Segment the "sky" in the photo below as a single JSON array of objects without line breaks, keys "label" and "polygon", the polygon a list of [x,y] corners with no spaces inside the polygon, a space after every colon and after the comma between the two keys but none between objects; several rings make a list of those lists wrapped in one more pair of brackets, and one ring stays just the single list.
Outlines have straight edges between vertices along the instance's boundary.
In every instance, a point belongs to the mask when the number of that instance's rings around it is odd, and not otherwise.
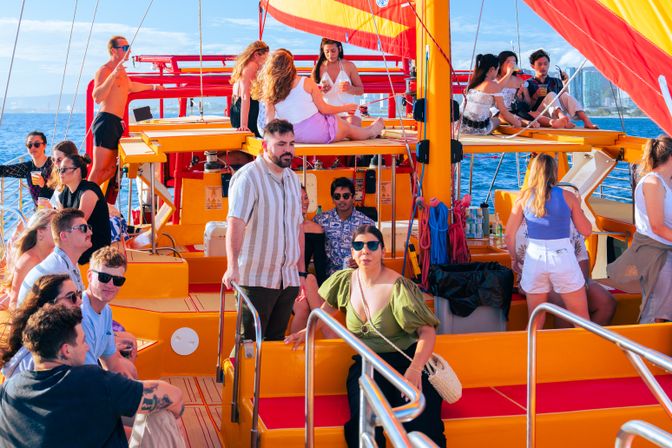
[{"label": "sky", "polygon": [[[199,54],[198,0],[99,0],[95,23],[91,26],[96,0],[26,0],[14,62],[8,87],[8,97],[58,95],[61,90],[65,93],[84,92],[96,69],[107,60],[106,43],[113,34],[121,34],[133,41],[133,54]],[[515,11],[518,3],[522,59],[538,48],[544,48],[551,53],[552,63],[564,66],[578,66],[584,58],[546,24],[521,0],[484,0],[483,17],[476,47],[477,53],[494,53],[517,46]],[[202,0],[203,54],[235,54],[258,37],[258,2],[254,0]],[[469,68],[476,34],[480,2],[471,0],[451,0],[452,56],[455,68]],[[22,0],[3,0],[0,15],[0,98],[6,86]],[[264,39],[272,48],[285,47],[297,54],[315,54],[321,37],[293,30],[275,21],[268,16]],[[362,49],[346,46],[345,53],[366,53]],[[75,21],[69,55],[67,46],[74,17]],[[150,70],[148,65],[139,65],[135,69],[139,71]],[[84,56],[90,30],[91,37],[86,58]],[[126,65],[131,72],[135,70],[130,62]],[[76,81],[82,72],[79,88]],[[138,28],[146,11],[144,23]]]}]

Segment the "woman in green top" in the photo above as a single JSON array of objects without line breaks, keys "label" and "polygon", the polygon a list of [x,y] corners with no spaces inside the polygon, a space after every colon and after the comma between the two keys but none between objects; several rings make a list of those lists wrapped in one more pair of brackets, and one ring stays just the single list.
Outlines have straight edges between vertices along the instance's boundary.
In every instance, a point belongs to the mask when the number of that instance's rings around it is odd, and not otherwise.
[{"label": "woman in green top", "polygon": [[[435,328],[439,322],[425,304],[421,292],[414,283],[383,265],[384,246],[382,233],[374,226],[364,225],[357,228],[353,235],[352,246],[352,257],[359,268],[338,271],[325,281],[319,289],[319,294],[326,301],[322,308],[328,310],[335,308],[345,312],[347,328],[425,394],[426,405],[422,414],[414,420],[403,425],[407,431],[421,431],[438,445],[445,448],[446,444],[441,417],[441,398],[428,380],[423,368],[432,354],[436,337]],[[361,356],[355,355],[346,383],[350,408],[350,419],[345,425],[345,438],[349,447],[357,447],[359,443],[359,388],[358,381],[361,374]],[[404,400],[399,391],[380,375],[375,372],[375,380],[392,407],[403,404]],[[287,337],[285,342],[299,345],[305,338],[305,329]],[[381,333],[412,358],[411,362],[377,334]],[[376,429],[377,446],[384,447],[386,442],[380,427]]]}]

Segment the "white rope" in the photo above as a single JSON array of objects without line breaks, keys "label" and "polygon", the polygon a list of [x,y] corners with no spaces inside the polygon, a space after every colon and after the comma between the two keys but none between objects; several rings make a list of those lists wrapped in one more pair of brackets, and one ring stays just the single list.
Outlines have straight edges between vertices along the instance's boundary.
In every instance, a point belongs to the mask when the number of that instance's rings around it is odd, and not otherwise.
[{"label": "white rope", "polygon": [[198,0],[198,16],[199,38],[199,50],[200,92],[200,102],[199,107],[200,117],[201,121],[204,121],[204,97],[203,74],[203,41],[202,18],[202,0]]},{"label": "white rope", "polygon": [[10,81],[12,72],[13,64],[15,58],[15,54],[19,36],[25,4],[25,0],[23,0],[21,6],[17,27],[13,49],[9,67],[8,75],[4,93],[3,97],[2,106],[0,110],[0,126],[1,126],[4,115],[5,108]]},{"label": "white rope", "polygon": [[[145,12],[129,44],[129,51],[133,45],[139,32],[142,27],[150,9],[154,1],[155,0],[150,0],[147,7]],[[80,147],[83,147],[89,134],[92,131],[93,121],[88,128],[86,132],[80,145]]]},{"label": "white rope", "polygon": [[511,139],[516,137],[528,129],[542,117],[545,112],[558,101],[561,95],[566,92],[572,80],[580,73],[584,66],[587,62],[587,59],[584,60],[575,73],[567,80],[562,89],[558,92],[556,96],[539,114],[539,115],[526,126],[516,133],[512,135],[508,135],[499,138],[507,139]]},{"label": "white rope", "polygon": [[519,9],[518,0],[515,0],[515,17],[516,23],[517,43],[518,47],[517,58],[521,58],[522,57],[521,53],[520,32],[519,13]]},{"label": "white rope", "polygon": [[67,140],[69,130],[71,123],[72,116],[74,112],[76,101],[86,59],[94,25],[100,0],[97,0],[95,5],[90,27],[82,60],[73,98],[69,113],[67,124],[64,136],[64,140]]},{"label": "white rope", "polygon": [[59,94],[57,104],[54,120],[54,127],[51,138],[52,144],[55,142],[58,122],[58,119],[63,92],[69,57],[71,46],[72,39],[76,17],[78,4],[78,0],[75,0],[74,4],[74,8],[66,53],[65,61],[63,71]]}]

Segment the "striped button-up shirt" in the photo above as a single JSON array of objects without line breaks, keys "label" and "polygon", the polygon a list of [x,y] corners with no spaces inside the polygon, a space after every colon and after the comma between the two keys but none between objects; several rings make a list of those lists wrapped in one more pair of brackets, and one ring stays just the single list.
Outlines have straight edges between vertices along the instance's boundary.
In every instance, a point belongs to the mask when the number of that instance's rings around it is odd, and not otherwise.
[{"label": "striped button-up shirt", "polygon": [[246,225],[244,238],[238,261],[240,276],[239,281],[242,286],[263,287],[276,289],[299,285],[298,264],[300,256],[299,233],[302,217],[300,185],[298,178],[291,169],[284,169],[281,177],[272,173],[260,155],[255,161],[244,166],[231,177],[229,189],[229,206],[228,217],[240,218]]}]

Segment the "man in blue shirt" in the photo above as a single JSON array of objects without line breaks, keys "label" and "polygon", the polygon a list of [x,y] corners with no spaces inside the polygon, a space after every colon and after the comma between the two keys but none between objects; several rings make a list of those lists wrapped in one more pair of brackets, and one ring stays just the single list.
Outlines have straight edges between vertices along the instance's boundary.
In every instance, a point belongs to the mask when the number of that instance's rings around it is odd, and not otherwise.
[{"label": "man in blue shirt", "polygon": [[100,361],[107,370],[119,373],[129,378],[137,379],[137,370],[131,361],[121,356],[116,346],[114,332],[112,326],[112,311],[109,304],[117,295],[125,280],[124,276],[127,264],[124,255],[116,248],[108,246],[98,250],[92,254],[90,261],[90,267],[87,274],[88,286],[82,297],[82,310],[83,318],[82,325],[89,347],[84,364],[95,365]]},{"label": "man in blue shirt", "polygon": [[344,177],[339,177],[332,182],[330,191],[334,204],[334,209],[315,216],[314,221],[323,227],[326,237],[326,253],[329,261],[327,270],[328,276],[339,270],[346,268],[351,255],[351,244],[353,231],[361,225],[375,225],[371,219],[354,208],[355,186],[351,179]]},{"label": "man in blue shirt", "polygon": [[28,272],[22,283],[17,300],[17,309],[23,302],[28,292],[39,278],[48,274],[68,274],[79,290],[83,291],[84,287],[77,261],[82,254],[91,246],[91,228],[84,217],[84,213],[79,209],[67,208],[57,211],[52,220],[51,229],[55,245],[53,252]]}]

